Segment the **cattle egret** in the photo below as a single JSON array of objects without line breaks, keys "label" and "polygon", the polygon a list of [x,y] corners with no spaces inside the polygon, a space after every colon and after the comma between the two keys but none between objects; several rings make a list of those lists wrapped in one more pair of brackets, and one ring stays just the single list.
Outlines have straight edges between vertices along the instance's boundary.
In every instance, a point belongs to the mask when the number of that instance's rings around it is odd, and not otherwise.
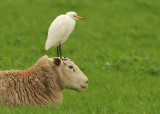
[{"label": "cattle egret", "polygon": [[61,45],[61,44],[65,42],[68,38],[69,36],[72,32],[75,26],[76,22],[76,20],[80,19],[84,19],[83,17],[77,16],[77,13],[75,12],[66,12],[68,13],[59,16],[52,22],[49,28],[48,33],[48,37],[45,45],[45,49],[47,50],[53,46],[56,46],[57,48],[57,56],[59,56],[59,54],[61,58]]}]

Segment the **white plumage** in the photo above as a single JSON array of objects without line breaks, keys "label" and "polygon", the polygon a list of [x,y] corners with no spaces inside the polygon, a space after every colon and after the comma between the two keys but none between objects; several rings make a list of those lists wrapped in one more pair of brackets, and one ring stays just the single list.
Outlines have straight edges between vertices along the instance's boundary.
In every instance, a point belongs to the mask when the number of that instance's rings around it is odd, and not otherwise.
[{"label": "white plumage", "polygon": [[[74,12],[67,12],[65,15],[61,15],[56,18],[52,23],[49,28],[47,42],[46,40],[45,49],[47,50],[53,46],[57,46],[57,47],[63,43],[67,40],[69,36],[72,32],[75,26],[76,22],[76,20],[81,19],[85,19],[82,17],[76,16],[78,15]],[[60,52],[61,54],[61,49]]]}]

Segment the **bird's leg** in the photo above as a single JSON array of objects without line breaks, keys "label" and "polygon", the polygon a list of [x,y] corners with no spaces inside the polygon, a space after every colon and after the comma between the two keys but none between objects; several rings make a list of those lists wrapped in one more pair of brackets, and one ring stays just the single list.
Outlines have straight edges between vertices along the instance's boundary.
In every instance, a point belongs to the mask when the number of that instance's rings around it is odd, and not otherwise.
[{"label": "bird's leg", "polygon": [[60,57],[62,61],[64,64],[65,65],[66,65],[63,60],[62,56],[61,55],[61,44],[59,44],[59,45]]},{"label": "bird's leg", "polygon": [[59,46],[57,46],[57,57],[59,57]]},{"label": "bird's leg", "polygon": [[60,57],[62,60],[61,51],[61,44],[59,44],[59,47]]}]

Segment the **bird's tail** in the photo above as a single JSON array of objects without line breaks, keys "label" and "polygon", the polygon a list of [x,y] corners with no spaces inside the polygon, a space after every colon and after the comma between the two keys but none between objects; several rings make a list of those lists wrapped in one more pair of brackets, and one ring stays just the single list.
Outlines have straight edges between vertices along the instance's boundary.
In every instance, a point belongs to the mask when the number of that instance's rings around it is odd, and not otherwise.
[{"label": "bird's tail", "polygon": [[45,50],[47,51],[49,48],[45,43]]},{"label": "bird's tail", "polygon": [[46,52],[49,48],[48,41],[46,41],[45,46],[45,47]]},{"label": "bird's tail", "polygon": [[52,42],[51,41],[47,39],[45,46],[45,50],[47,50],[52,47]]}]

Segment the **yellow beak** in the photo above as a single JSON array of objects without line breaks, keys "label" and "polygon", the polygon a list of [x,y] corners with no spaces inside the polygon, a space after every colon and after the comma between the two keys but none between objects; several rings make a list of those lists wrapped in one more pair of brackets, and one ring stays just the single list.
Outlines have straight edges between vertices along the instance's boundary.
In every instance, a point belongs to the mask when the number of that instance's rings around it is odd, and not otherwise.
[{"label": "yellow beak", "polygon": [[85,20],[85,18],[79,16],[75,16],[77,19],[81,19]]}]

